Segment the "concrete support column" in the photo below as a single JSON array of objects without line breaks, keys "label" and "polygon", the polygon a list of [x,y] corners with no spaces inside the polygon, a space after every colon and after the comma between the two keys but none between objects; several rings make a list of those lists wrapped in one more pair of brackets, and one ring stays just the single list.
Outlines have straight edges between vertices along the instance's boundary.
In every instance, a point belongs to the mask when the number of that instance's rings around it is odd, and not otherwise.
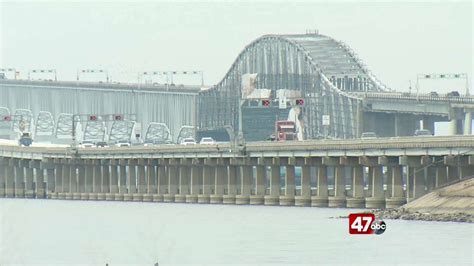
[{"label": "concrete support column", "polygon": [[24,192],[25,182],[24,167],[22,166],[23,162],[23,160],[19,160],[17,163],[17,165],[15,167],[15,197],[17,198],[21,198],[25,197],[25,190]]},{"label": "concrete support column", "polygon": [[157,192],[157,173],[156,169],[157,161],[155,160],[150,159],[148,163],[147,170],[147,182],[148,180],[147,187],[147,193],[150,194],[156,194]]},{"label": "concrete support column", "polygon": [[238,205],[242,205],[249,204],[250,202],[250,194],[252,185],[253,173],[253,168],[252,166],[244,165],[245,166],[241,166],[241,192],[240,194],[236,196],[236,204]]},{"label": "concrete support column", "polygon": [[144,194],[146,193],[147,185],[146,178],[145,163],[143,159],[142,158],[139,162],[137,166],[138,170],[138,193],[140,194]]},{"label": "concrete support column", "polygon": [[111,194],[115,194],[119,193],[119,173],[117,164],[117,160],[111,160],[110,163],[110,192]]},{"label": "concrete support column", "polygon": [[137,193],[137,187],[136,183],[137,183],[136,167],[137,163],[136,160],[128,160],[128,176],[127,180],[128,192],[132,197],[133,200],[133,194]]},{"label": "concrete support column", "polygon": [[429,167],[425,168],[426,174],[426,184],[427,192],[431,192],[435,187],[436,179],[436,167],[434,166],[427,166]]},{"label": "concrete support column", "polygon": [[338,207],[336,208],[346,207],[345,183],[344,171],[345,172],[344,166],[339,165],[335,167],[335,174],[334,197],[329,197],[328,202],[328,206],[331,207]]},{"label": "concrete support column", "polygon": [[318,207],[328,207],[328,184],[327,171],[327,167],[324,165],[320,165],[317,169],[317,195],[311,197],[311,206]]},{"label": "concrete support column", "polygon": [[368,167],[367,184],[368,190],[366,192],[365,196],[368,197],[372,197],[373,189],[373,183],[374,169],[372,167]]},{"label": "concrete support column", "polygon": [[5,197],[12,198],[15,196],[15,192],[14,188],[15,178],[14,169],[15,159],[7,159],[4,166],[5,168]]},{"label": "concrete support column", "polygon": [[265,185],[266,175],[266,169],[265,165],[257,165],[256,168],[256,178],[255,195],[251,195],[250,198],[250,204],[253,205],[263,205],[264,203],[264,199],[266,187]]},{"label": "concrete support column", "polygon": [[467,111],[465,114],[464,119],[464,123],[463,134],[466,135],[472,135],[472,112]]},{"label": "concrete support column", "polygon": [[52,196],[55,192],[55,169],[53,168],[48,168],[46,169],[47,179],[47,198],[52,198]]},{"label": "concrete support column", "polygon": [[70,193],[77,193],[78,189],[78,181],[77,164],[73,163],[75,164],[71,164],[70,169]]},{"label": "concrete support column", "polygon": [[280,166],[279,164],[277,165],[272,165],[271,167],[270,186],[270,195],[266,195],[264,198],[264,204],[267,205],[279,205],[280,189]]},{"label": "concrete support column", "polygon": [[102,175],[100,162],[97,160],[93,160],[93,176],[92,189],[92,193],[89,193],[89,200],[97,200],[99,199],[99,195],[97,195],[102,193]]},{"label": "concrete support column", "polygon": [[188,196],[190,184],[189,186],[190,180],[190,167],[187,165],[182,165],[179,169],[179,192],[175,197],[175,202],[183,203],[186,202],[186,196],[187,194]]},{"label": "concrete support column", "polygon": [[457,120],[458,119],[454,118],[449,122],[449,135],[457,135],[457,128],[458,128],[457,124]]},{"label": "concrete support column", "polygon": [[353,167],[352,176],[352,197],[348,198],[347,199],[347,207],[350,208],[364,208],[365,206],[365,199],[363,171],[363,167],[361,165],[357,165]]},{"label": "concrete support column", "polygon": [[415,167],[407,166],[407,173],[406,190],[406,194],[407,202],[409,202],[413,199],[414,191],[413,192],[414,184],[414,173],[416,169]]},{"label": "concrete support column", "polygon": [[153,196],[153,201],[156,202],[162,202],[163,200],[163,196],[167,193],[168,185],[168,178],[167,174],[166,167],[164,164],[160,163],[157,167],[157,194]]},{"label": "concrete support column", "polygon": [[281,207],[282,206],[293,206],[295,203],[295,166],[293,165],[287,165],[285,168],[285,194],[279,197]]},{"label": "concrete support column", "polygon": [[436,174],[435,187],[438,187],[443,185],[447,183],[447,170],[448,170],[446,165],[440,165],[436,167]]},{"label": "concrete support column", "polygon": [[310,181],[311,179],[311,167],[308,165],[304,165],[302,166],[301,167],[301,195],[295,197],[295,205],[298,206],[310,206],[311,204],[311,185]]},{"label": "concrete support column", "polygon": [[386,200],[386,208],[396,208],[405,204],[406,202],[406,198],[404,194],[403,187],[403,176],[402,178],[403,171],[403,167],[401,166],[394,166],[392,167],[391,168],[391,175],[387,176],[392,180],[391,183],[391,193],[387,199]]},{"label": "concrete support column", "polygon": [[5,165],[7,162],[6,158],[0,157],[0,198],[6,197],[5,196]]},{"label": "concrete support column", "polygon": [[415,169],[414,175],[413,192],[413,199],[419,198],[420,197],[426,194],[425,185],[425,173],[424,169],[420,168],[416,169]]},{"label": "concrete support column", "polygon": [[448,166],[448,182],[452,182],[458,180],[459,180],[458,167],[456,166]]},{"label": "concrete support column", "polygon": [[35,168],[36,174],[36,198],[45,198],[46,196],[45,186],[44,177],[44,170],[38,166],[38,167]]},{"label": "concrete support column", "polygon": [[215,168],[210,165],[204,165],[203,170],[203,177],[202,192],[203,193],[198,196],[198,202],[201,203],[210,203],[211,185],[212,181],[215,177]]},{"label": "concrete support column", "polygon": [[164,195],[163,199],[165,203],[166,202],[174,202],[175,200],[175,195],[177,194],[178,190],[178,186],[179,176],[178,167],[174,164],[172,165],[168,165],[168,193]]},{"label": "concrete support column", "polygon": [[473,177],[474,175],[474,165],[471,165],[468,164],[460,166],[461,173],[459,175],[460,179],[465,178]]},{"label": "concrete support column", "polygon": [[372,168],[373,177],[372,175],[372,196],[368,198],[366,198],[366,208],[385,208],[385,198],[383,186],[383,170],[381,166],[371,166],[369,167]]},{"label": "concrete support column", "polygon": [[210,202],[215,204],[219,204],[223,203],[223,198],[225,185],[227,177],[227,167],[223,165],[218,165],[216,168],[214,194],[212,194],[210,198]]},{"label": "concrete support column", "polygon": [[[124,194],[128,193],[127,178],[127,174],[126,161],[124,160],[119,160],[119,171],[120,169],[119,176],[119,194]],[[117,199],[117,194],[116,197]]]},{"label": "concrete support column", "polygon": [[62,172],[62,194],[61,191],[58,195],[58,198],[61,199],[72,199],[72,195],[68,194],[70,193],[70,187],[71,171],[71,167],[69,163],[65,160],[63,163]]},{"label": "concrete support column", "polygon": [[109,162],[108,160],[104,160],[102,163],[102,193],[109,193],[111,192],[110,167]]},{"label": "concrete support column", "polygon": [[386,189],[384,194],[385,196],[385,198],[387,198],[391,197],[392,191],[392,175],[393,177],[392,169],[393,171],[392,167],[387,167],[386,176]]},{"label": "concrete support column", "polygon": [[93,191],[94,170],[94,167],[91,160],[88,160],[84,166],[85,168],[85,190],[83,194],[81,194],[81,199],[84,200],[89,200],[89,193],[90,195]]},{"label": "concrete support column", "polygon": [[77,164],[78,170],[78,188],[77,192],[81,194],[84,193],[85,193],[86,172],[85,167],[83,163],[82,163],[78,165]]},{"label": "concrete support column", "polygon": [[34,186],[33,182],[34,176],[34,169],[29,167],[26,167],[25,170],[25,197],[28,198],[34,198]]},{"label": "concrete support column", "polygon": [[203,171],[201,166],[197,164],[200,163],[196,160],[195,159],[194,163],[191,168],[190,192],[190,194],[186,196],[186,202],[191,203],[197,203],[198,201],[198,195],[200,194],[200,190],[202,186],[201,182],[199,181],[203,179],[202,175]]},{"label": "concrete support column", "polygon": [[227,194],[223,196],[223,203],[226,204],[235,204],[236,196],[237,193],[236,178],[237,167],[233,165],[229,165],[228,168],[228,173],[227,180],[228,178],[227,187]]}]

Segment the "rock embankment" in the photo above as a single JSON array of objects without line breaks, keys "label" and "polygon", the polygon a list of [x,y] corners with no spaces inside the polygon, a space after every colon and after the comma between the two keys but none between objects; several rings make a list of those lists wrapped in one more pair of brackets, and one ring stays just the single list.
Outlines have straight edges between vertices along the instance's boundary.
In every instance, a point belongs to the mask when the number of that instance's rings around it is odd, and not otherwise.
[{"label": "rock embankment", "polygon": [[367,212],[374,213],[377,218],[386,219],[420,220],[427,221],[439,221],[462,222],[474,223],[474,178],[471,177],[453,184],[447,185],[429,193],[396,209],[372,210]]},{"label": "rock embankment", "polygon": [[442,187],[427,194],[396,209],[378,210],[371,211],[378,217],[388,219],[421,220],[432,221],[474,222],[474,178],[469,178],[447,186]]}]

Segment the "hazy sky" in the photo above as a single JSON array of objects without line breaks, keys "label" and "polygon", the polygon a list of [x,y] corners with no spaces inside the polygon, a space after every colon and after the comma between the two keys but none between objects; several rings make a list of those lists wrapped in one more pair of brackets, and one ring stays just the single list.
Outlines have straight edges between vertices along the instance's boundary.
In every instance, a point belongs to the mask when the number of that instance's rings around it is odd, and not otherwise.
[{"label": "hazy sky", "polygon": [[[77,68],[108,68],[114,80],[136,80],[137,72],[153,70],[203,70],[206,84],[215,84],[222,78],[244,46],[262,35],[272,33],[303,33],[308,29],[318,29],[320,33],[342,40],[353,48],[380,79],[392,88],[406,90],[410,79],[415,82],[417,73],[444,72],[466,72],[472,80],[473,37],[472,18],[473,6],[471,2],[386,2],[382,3],[366,2],[296,2],[227,2],[223,3],[211,2],[200,3],[186,2],[101,2],[24,2],[16,3],[2,1],[0,5],[1,13],[1,41],[0,66],[5,67],[15,67],[21,70],[24,79],[29,68],[57,68],[59,79],[68,80],[75,79]],[[434,87],[447,87],[463,90],[464,82],[423,82],[422,90],[429,91]]]}]

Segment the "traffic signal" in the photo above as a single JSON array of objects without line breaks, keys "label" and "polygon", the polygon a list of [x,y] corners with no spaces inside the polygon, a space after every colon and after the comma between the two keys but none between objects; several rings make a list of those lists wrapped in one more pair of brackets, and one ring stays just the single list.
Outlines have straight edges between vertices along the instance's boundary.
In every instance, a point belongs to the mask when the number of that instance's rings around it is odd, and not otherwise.
[{"label": "traffic signal", "polygon": [[270,106],[270,100],[266,99],[267,100],[262,100],[261,102],[263,107],[264,106]]},{"label": "traffic signal", "polygon": [[123,115],[117,114],[113,116],[113,119],[116,121],[122,121],[123,119]]},{"label": "traffic signal", "polygon": [[97,116],[95,115],[90,115],[89,118],[90,121],[97,121]]},{"label": "traffic signal", "polygon": [[300,106],[304,105],[304,99],[296,99],[296,103],[295,101],[296,105]]}]

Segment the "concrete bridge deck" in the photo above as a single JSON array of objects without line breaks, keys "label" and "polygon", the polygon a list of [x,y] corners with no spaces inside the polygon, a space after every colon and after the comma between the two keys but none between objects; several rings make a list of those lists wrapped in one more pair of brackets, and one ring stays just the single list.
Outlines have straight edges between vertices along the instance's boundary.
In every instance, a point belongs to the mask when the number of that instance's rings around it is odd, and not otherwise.
[{"label": "concrete bridge deck", "polygon": [[221,145],[167,145],[147,147],[129,147],[93,148],[73,150],[69,147],[20,147],[13,145],[0,144],[0,197],[56,198],[61,199],[152,201],[229,204],[249,204],[346,207],[389,208],[399,206],[412,199],[420,197],[438,186],[450,181],[474,175],[474,136],[424,137],[361,140],[335,140],[277,143],[272,142],[249,143],[245,146]]}]

